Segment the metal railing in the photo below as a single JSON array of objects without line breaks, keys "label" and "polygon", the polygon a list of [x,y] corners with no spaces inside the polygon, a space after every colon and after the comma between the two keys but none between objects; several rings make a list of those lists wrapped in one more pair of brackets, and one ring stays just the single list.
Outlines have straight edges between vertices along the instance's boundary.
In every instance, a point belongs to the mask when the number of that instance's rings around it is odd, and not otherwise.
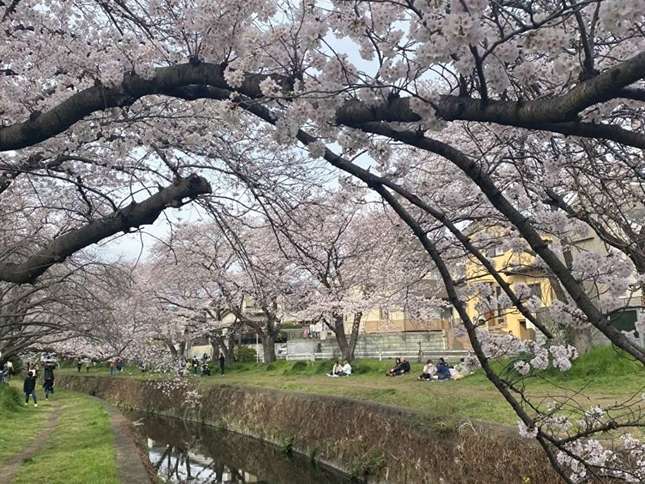
[{"label": "metal railing", "polygon": [[[384,360],[392,360],[397,357],[402,357],[412,361],[424,361],[428,358],[435,358],[442,357],[448,360],[457,360],[465,356],[470,352],[463,350],[434,350],[418,352],[419,351],[405,351],[386,350],[380,351],[361,352],[356,354],[356,358],[360,358]],[[285,355],[278,356],[278,358],[283,358],[290,361],[304,361],[329,360],[342,357],[339,351],[324,351],[322,352],[294,353],[288,353]]]}]

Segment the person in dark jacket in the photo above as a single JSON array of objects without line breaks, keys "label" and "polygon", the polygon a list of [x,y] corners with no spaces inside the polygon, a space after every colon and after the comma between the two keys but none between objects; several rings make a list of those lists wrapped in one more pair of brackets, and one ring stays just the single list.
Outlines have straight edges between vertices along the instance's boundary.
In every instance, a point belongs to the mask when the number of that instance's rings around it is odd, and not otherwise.
[{"label": "person in dark jacket", "polygon": [[388,371],[388,376],[399,376],[404,374],[410,372],[411,369],[410,364],[405,358],[397,358],[394,367]]},{"label": "person in dark jacket", "polygon": [[437,371],[437,379],[440,380],[446,380],[451,379],[450,369],[448,365],[443,358],[440,358],[438,362],[436,367]]},{"label": "person in dark jacket", "polygon": [[34,402],[34,406],[37,407],[37,398],[35,390],[36,386],[36,370],[29,370],[23,384],[23,391],[25,394],[25,405],[28,405],[30,395],[32,397]]},{"label": "person in dark jacket", "polygon": [[220,352],[218,360],[219,360],[220,374],[222,375],[224,374],[225,362],[225,357],[223,353],[221,352]]},{"label": "person in dark jacket", "polygon": [[49,395],[54,393],[54,365],[49,364],[44,367],[44,382],[43,386],[45,394],[45,398],[48,399]]},{"label": "person in dark jacket", "polygon": [[386,376],[394,376],[399,373],[397,372],[400,370],[401,364],[401,358],[397,357],[395,360],[395,364],[393,368],[389,369],[387,373],[386,372]]}]

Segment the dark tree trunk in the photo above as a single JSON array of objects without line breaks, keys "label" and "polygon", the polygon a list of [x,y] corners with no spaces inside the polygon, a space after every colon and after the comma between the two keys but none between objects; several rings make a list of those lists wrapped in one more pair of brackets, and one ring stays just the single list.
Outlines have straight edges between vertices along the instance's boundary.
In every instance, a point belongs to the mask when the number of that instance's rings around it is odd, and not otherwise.
[{"label": "dark tree trunk", "polygon": [[356,324],[356,317],[355,317],[349,342],[347,339],[347,335],[345,333],[344,319],[342,315],[334,315],[334,321],[333,325],[328,325],[335,335],[336,341],[341,353],[343,360],[352,361],[354,357],[354,353],[358,332],[358,327],[360,323],[360,315],[358,320],[358,324]]},{"label": "dark tree trunk", "polygon": [[354,313],[354,316],[348,349],[348,354],[343,356],[349,361],[353,361],[355,353],[355,350],[358,338],[361,320],[362,318],[362,312]]},{"label": "dark tree trunk", "polygon": [[217,359],[220,352],[224,354],[225,359],[226,363],[232,363],[234,360],[234,339],[233,335],[229,335],[229,341],[228,346],[225,342],[225,338],[223,336],[217,335],[212,334],[210,338],[211,345],[213,349],[213,359]]},{"label": "dark tree trunk", "polygon": [[235,360],[235,350],[236,342],[235,333],[229,333],[228,340],[228,354],[225,354],[226,362],[229,363],[233,363]]},{"label": "dark tree trunk", "polygon": [[185,358],[186,356],[186,348],[187,346],[186,341],[181,341],[179,344],[179,348],[178,353],[176,353],[180,358],[183,357]]},{"label": "dark tree trunk", "polygon": [[272,332],[265,332],[260,335],[262,343],[263,351],[263,360],[265,364],[271,363],[276,360],[275,347],[275,343],[276,335]]},{"label": "dark tree trunk", "polygon": [[174,345],[172,341],[167,339],[164,339],[164,343],[165,343],[167,347],[170,351],[173,357],[173,358],[177,359],[178,358],[178,354],[177,350]]}]

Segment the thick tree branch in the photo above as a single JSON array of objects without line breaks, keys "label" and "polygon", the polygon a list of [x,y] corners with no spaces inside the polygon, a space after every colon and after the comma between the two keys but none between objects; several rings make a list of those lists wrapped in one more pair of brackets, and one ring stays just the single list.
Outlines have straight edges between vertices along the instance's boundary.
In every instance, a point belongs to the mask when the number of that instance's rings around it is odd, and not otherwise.
[{"label": "thick tree branch", "polygon": [[[645,150],[645,134],[625,129],[615,125],[589,123],[577,121],[545,122],[540,120],[537,116],[534,120],[528,121],[517,116],[513,112],[518,103],[510,102],[490,101],[486,103],[479,99],[453,96],[443,96],[432,102],[436,109],[438,117],[448,121],[460,120],[478,122],[487,122],[532,130],[537,130],[595,139],[606,139]],[[395,98],[376,105],[369,105],[357,100],[347,102],[337,111],[336,122],[340,125],[358,128],[366,122],[386,121],[391,122],[418,122],[421,118],[409,108],[410,98]],[[624,89],[618,93],[629,93],[635,100],[638,96],[640,91]]]},{"label": "thick tree branch", "polygon": [[[206,63],[194,64],[190,63],[155,69],[152,78],[146,79],[134,74],[127,75],[119,86],[109,88],[99,85],[85,89],[67,99],[47,112],[33,114],[27,121],[0,128],[0,151],[18,149],[34,145],[61,133],[71,126],[94,112],[115,107],[129,106],[142,97],[150,95],[172,95],[172,91],[179,87],[194,85],[205,85],[236,90],[251,98],[262,96],[259,86],[260,82],[268,76],[251,74],[246,76],[242,86],[235,88],[230,87],[224,77],[224,65]],[[283,78],[274,78],[283,84],[285,91],[289,88],[287,81]]]},{"label": "thick tree branch", "polygon": [[41,250],[21,263],[10,263],[0,264],[0,280],[19,284],[32,283],[50,267],[54,264],[61,262],[79,250],[115,234],[145,225],[152,224],[165,208],[182,206],[185,199],[193,199],[200,195],[211,192],[211,187],[205,179],[196,175],[192,175],[186,178],[181,179],[140,203],[133,202],[125,208],[88,224],[68,232],[53,240]]},{"label": "thick tree branch", "polygon": [[[609,139],[620,135],[616,141],[639,147],[645,146],[645,137],[614,126],[597,125],[605,130],[600,130],[592,124],[576,123],[577,115],[586,108],[600,102],[617,97],[624,93],[633,99],[640,97],[639,91],[626,87],[645,76],[645,51],[576,86],[564,95],[524,102],[484,100],[458,96],[441,96],[431,101],[439,117],[448,121],[463,120],[495,123],[532,129],[539,129],[586,137],[604,135]],[[154,69],[154,74],[149,80],[134,74],[128,75],[118,87],[93,86],[75,94],[47,112],[34,114],[29,120],[0,128],[0,151],[18,149],[36,144],[57,135],[94,112],[113,107],[127,106],[147,95],[172,95],[179,88],[197,85],[237,91],[251,98],[262,97],[259,84],[267,75],[247,74],[241,87],[232,88],[224,79],[224,65],[204,63],[189,63]],[[351,100],[338,110],[336,119],[339,124],[350,126],[373,121],[391,121],[416,122],[421,118],[409,108],[410,97],[390,100],[380,105],[373,106]],[[282,85],[286,94],[291,90],[291,80],[280,76],[271,76]]]}]

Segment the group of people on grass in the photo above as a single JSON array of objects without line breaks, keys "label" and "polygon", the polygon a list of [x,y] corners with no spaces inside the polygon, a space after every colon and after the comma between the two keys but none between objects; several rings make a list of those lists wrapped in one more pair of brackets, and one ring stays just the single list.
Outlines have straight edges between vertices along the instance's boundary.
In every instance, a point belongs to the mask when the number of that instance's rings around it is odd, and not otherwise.
[{"label": "group of people on grass", "polygon": [[[201,359],[196,356],[183,360],[178,371],[180,374],[191,373],[195,375],[209,376],[211,375],[210,358],[208,354],[204,353],[201,358]],[[219,366],[220,374],[224,375],[225,364],[226,358],[222,351],[216,359]]]},{"label": "group of people on grass", "polygon": [[124,360],[119,357],[115,357],[117,358],[112,358],[109,363],[109,367],[110,375],[113,376],[118,372],[118,373],[122,372],[125,366]]},{"label": "group of people on grass", "polygon": [[334,377],[338,377],[349,376],[352,372],[352,368],[350,363],[346,360],[341,361],[339,358],[333,366],[331,371],[327,376]]},{"label": "group of people on grass", "polygon": [[[460,371],[447,363],[444,358],[440,358],[436,364],[430,359],[427,360],[423,368],[422,373],[418,376],[418,380],[427,381],[438,380],[440,381],[445,380],[458,379],[466,375],[464,370]],[[393,377],[400,376],[411,372],[411,364],[406,358],[398,357],[395,360],[395,365],[386,372],[386,376]],[[346,360],[341,361],[339,358],[333,366],[331,372],[326,375],[330,377],[336,377],[349,376],[353,372],[350,363]]]},{"label": "group of people on grass", "polygon": [[96,362],[91,359],[92,358],[87,357],[83,357],[81,358],[77,358],[76,360],[76,364],[77,370],[80,374],[82,368],[84,367],[87,373],[88,371],[89,373],[90,367],[95,366],[96,366]]},{"label": "group of people on grass", "polygon": [[[37,365],[28,364],[26,376],[23,383],[23,391],[25,395],[25,406],[29,404],[30,397],[33,401],[34,407],[38,407],[36,389],[39,369]],[[54,370],[56,367],[56,363],[45,363],[43,370],[43,387],[46,401],[48,400],[50,395],[54,394],[54,383],[55,379]]]},{"label": "group of people on grass", "polygon": [[[439,380],[440,381],[445,380],[458,379],[463,377],[467,373],[463,367],[461,371],[449,364],[441,356],[436,364],[429,358],[423,367],[422,373],[418,376],[418,380],[425,381]],[[387,375],[393,377],[403,375],[411,371],[410,363],[404,358],[396,358],[394,367],[388,370]]]},{"label": "group of people on grass", "polygon": [[419,375],[418,379],[427,381],[432,380],[449,380],[457,377],[458,373],[455,369],[448,365],[443,358],[440,358],[436,365],[429,358],[423,368],[421,375]]}]

